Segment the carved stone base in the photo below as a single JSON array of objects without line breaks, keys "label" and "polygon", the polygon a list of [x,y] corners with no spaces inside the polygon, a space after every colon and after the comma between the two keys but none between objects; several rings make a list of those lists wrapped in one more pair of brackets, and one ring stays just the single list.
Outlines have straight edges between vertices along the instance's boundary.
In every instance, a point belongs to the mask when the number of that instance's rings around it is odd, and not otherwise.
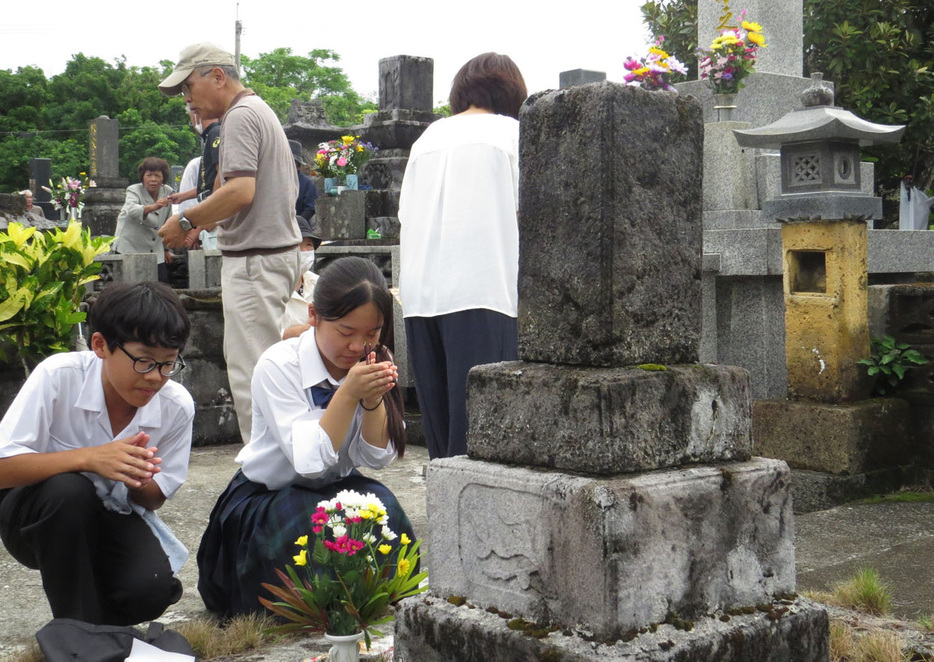
[{"label": "carved stone base", "polygon": [[739,605],[756,604],[795,590],[793,523],[789,470],[785,462],[755,458],[748,462],[696,467],[601,479],[487,463],[459,457],[432,461],[428,466],[427,491],[432,589],[442,595],[463,595],[482,607],[496,607],[530,620],[554,622],[569,627],[583,622],[600,637],[618,637],[630,630],[663,621],[670,611],[688,619]]},{"label": "carved stone base", "polygon": [[610,662],[798,662],[826,662],[829,658],[829,638],[827,613],[810,601],[799,599],[790,604],[784,602],[760,604],[761,609],[745,615],[719,614],[681,623],[683,630],[667,623],[614,641],[596,640],[577,628],[528,634],[518,621],[488,612],[469,603],[457,608],[440,597],[428,594],[403,601],[397,610],[395,630],[395,662],[514,662],[518,660],[559,660],[563,662],[581,662],[595,660]]}]

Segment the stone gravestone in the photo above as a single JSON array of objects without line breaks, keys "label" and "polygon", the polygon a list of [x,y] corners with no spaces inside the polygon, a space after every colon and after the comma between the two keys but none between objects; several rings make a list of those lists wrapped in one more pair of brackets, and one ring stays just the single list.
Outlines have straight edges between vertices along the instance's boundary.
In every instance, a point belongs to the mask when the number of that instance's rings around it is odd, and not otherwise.
[{"label": "stone gravestone", "polygon": [[30,176],[29,177],[29,188],[34,192],[34,203],[41,207],[47,219],[56,219],[58,212],[50,201],[52,195],[41,187],[50,187],[51,175],[51,159],[45,158],[34,158],[29,160],[28,164]]},{"label": "stone gravestone", "polygon": [[89,178],[95,182],[96,186],[88,190],[81,220],[84,226],[90,228],[92,235],[112,235],[116,227],[116,219],[125,200],[125,189],[128,185],[127,179],[119,176],[119,120],[101,116],[89,122],[89,145],[90,167]]},{"label": "stone gravestone", "polygon": [[787,464],[751,457],[749,377],[741,368],[695,364],[699,336],[701,108],[693,99],[605,83],[540,94],[529,99],[521,114],[520,255],[520,361],[480,366],[470,372],[468,387],[468,456],[431,461],[427,476],[431,593],[405,601],[397,614],[395,659],[421,662],[538,659],[571,660],[814,661],[828,659],[826,612],[792,596],[795,586],[793,525]]},{"label": "stone gravestone", "polygon": [[597,71],[580,69],[559,72],[559,88],[561,89],[598,82],[602,82],[606,80],[606,73]]}]

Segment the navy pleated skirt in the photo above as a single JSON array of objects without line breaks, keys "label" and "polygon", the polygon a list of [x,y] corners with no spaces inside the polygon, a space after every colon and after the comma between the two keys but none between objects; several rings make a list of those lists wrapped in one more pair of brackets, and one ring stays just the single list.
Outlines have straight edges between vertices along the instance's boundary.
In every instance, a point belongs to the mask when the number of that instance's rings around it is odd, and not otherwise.
[{"label": "navy pleated skirt", "polygon": [[330,485],[313,490],[299,485],[291,485],[280,490],[269,490],[264,485],[251,482],[239,470],[215,505],[197,554],[199,574],[198,588],[206,607],[211,611],[225,617],[265,611],[257,598],[274,599],[261,583],[281,584],[275,570],[294,563],[292,558],[300,550],[295,544],[296,539],[306,534],[313,538],[311,516],[320,501],[332,499],[342,490],[353,490],[362,494],[371,492],[383,502],[387,512],[389,528],[399,535],[406,533],[414,542],[415,536],[408,518],[390,490],[379,482],[356,472]]}]

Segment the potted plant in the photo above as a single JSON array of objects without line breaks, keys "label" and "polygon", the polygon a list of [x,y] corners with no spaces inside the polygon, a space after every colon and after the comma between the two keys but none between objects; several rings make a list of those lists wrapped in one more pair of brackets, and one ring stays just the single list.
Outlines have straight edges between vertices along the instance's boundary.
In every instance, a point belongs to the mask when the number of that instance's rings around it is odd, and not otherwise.
[{"label": "potted plant", "polygon": [[332,644],[329,660],[357,660],[358,641],[364,637],[368,650],[371,644],[371,634],[382,635],[374,626],[393,620],[391,606],[400,600],[428,590],[421,584],[428,572],[414,572],[418,565],[420,540],[413,543],[405,534],[398,536],[386,526],[387,516],[382,502],[372,493],[362,494],[345,489],[333,499],[320,502],[311,516],[312,536],[304,535],[294,542],[300,550],[293,558],[296,567],[286,566],[286,571],[276,570],[283,585],[262,584],[264,588],[278,598],[276,602],[260,597],[261,604],[288,623],[274,628],[275,632],[322,631]]}]

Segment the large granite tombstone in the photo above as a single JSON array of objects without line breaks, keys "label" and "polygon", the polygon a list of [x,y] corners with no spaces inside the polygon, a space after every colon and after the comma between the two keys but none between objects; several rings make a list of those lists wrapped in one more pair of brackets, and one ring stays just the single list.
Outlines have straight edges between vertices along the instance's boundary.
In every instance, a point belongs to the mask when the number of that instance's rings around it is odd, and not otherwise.
[{"label": "large granite tombstone", "polygon": [[795,599],[794,545],[789,469],[784,462],[751,457],[749,380],[743,369],[695,363],[699,344],[701,111],[694,99],[604,83],[537,95],[527,102],[520,117],[520,360],[473,368],[468,379],[468,456],[431,461],[427,475],[431,593],[405,601],[397,615],[395,659],[415,662],[561,660],[822,661],[828,659],[827,614],[807,601]]},{"label": "large granite tombstone", "polygon": [[128,185],[128,179],[119,176],[119,121],[103,116],[89,121],[90,178],[97,186],[88,189],[84,209],[82,213],[82,224],[90,229],[92,235],[113,235],[116,227],[116,219],[125,200],[125,189]]}]

